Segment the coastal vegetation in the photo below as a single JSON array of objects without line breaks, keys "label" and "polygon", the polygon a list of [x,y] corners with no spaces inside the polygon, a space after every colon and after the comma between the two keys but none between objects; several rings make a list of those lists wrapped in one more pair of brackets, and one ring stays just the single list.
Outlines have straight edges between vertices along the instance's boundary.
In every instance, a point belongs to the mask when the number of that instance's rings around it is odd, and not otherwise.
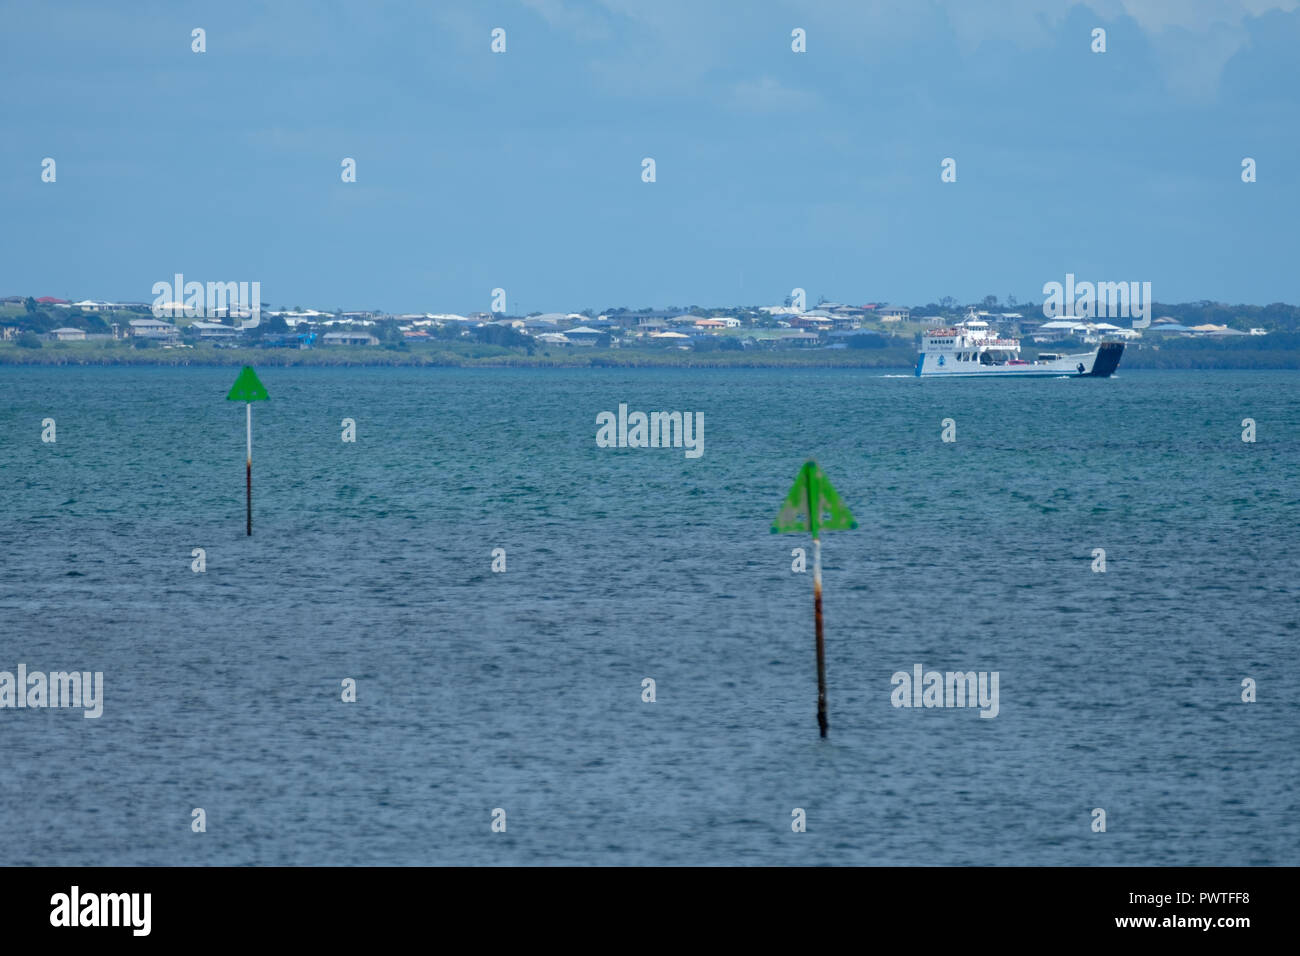
[{"label": "coastal vegetation", "polygon": [[[686,345],[670,339],[655,341],[613,324],[588,344],[556,344],[507,325],[451,323],[429,327],[417,339],[404,334],[400,321],[386,318],[355,328],[373,344],[322,344],[317,335],[309,344],[276,313],[228,342],[202,338],[193,323],[178,320],[179,337],[167,342],[126,334],[131,321],[150,316],[148,311],[99,312],[42,304],[30,298],[0,305],[0,365],[184,365],[513,367],[840,367],[909,370],[915,366],[921,331],[941,321],[956,321],[968,307],[948,298],[911,310],[914,318],[888,323],[867,316],[861,328],[793,346],[773,337],[786,322],[756,307],[710,308],[684,307],[692,316],[738,318],[742,325],[693,336]],[[1267,333],[1219,337],[1166,335],[1153,328],[1126,348],[1121,369],[1275,368],[1300,369],[1300,307],[1280,303],[1256,306],[1196,302],[1173,305],[1155,303],[1154,315],[1175,319],[1179,326],[1221,325]],[[1060,344],[1035,345],[1027,337],[1022,341],[1023,357],[1033,359],[1039,351],[1060,351]],[[993,311],[1016,308],[1014,297],[1004,306],[991,295],[975,306]],[[58,341],[55,329],[84,331],[86,340]],[[615,323],[629,310],[615,307],[600,314]],[[1030,319],[1034,308],[1021,305]],[[678,313],[674,305],[661,313]]]}]

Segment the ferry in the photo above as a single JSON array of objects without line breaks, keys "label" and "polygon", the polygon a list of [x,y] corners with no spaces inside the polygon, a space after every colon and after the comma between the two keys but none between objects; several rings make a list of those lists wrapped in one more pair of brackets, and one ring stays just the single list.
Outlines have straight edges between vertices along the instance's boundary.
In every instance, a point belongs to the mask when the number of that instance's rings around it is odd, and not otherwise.
[{"label": "ferry", "polygon": [[924,332],[915,374],[919,377],[926,376],[972,377],[977,376],[1028,377],[1108,377],[1117,369],[1124,348],[1123,342],[1103,342],[1091,351],[1067,354],[1044,352],[1033,362],[1020,359],[1020,340],[1000,337],[973,309],[965,320],[950,328],[931,329]]}]

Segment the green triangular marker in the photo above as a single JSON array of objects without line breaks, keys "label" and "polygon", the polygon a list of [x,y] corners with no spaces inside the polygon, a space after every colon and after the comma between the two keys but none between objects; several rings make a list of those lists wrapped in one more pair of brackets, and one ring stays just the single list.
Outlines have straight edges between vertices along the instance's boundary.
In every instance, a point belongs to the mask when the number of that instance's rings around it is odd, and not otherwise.
[{"label": "green triangular marker", "polygon": [[[855,529],[857,523],[850,511],[843,503],[819,466],[813,461],[809,461],[802,468],[771,529],[771,533],[811,532],[815,539],[821,531]],[[809,503],[810,499],[816,502],[816,509],[810,512]]]},{"label": "green triangular marker", "polygon": [[818,683],[818,720],[821,737],[827,737],[829,724],[827,713],[823,627],[820,531],[856,529],[857,523],[815,461],[808,461],[801,469],[771,528],[772,533],[810,532],[813,540],[814,564],[814,604]]},{"label": "green triangular marker", "polygon": [[252,367],[244,366],[241,370],[230,391],[226,396],[227,400],[250,402],[269,399],[269,395]]},{"label": "green triangular marker", "polygon": [[247,535],[252,536],[252,482],[251,477],[252,455],[252,431],[251,402],[269,399],[269,395],[252,367],[244,365],[227,396],[227,400],[246,402],[247,441],[246,476],[247,527]]}]

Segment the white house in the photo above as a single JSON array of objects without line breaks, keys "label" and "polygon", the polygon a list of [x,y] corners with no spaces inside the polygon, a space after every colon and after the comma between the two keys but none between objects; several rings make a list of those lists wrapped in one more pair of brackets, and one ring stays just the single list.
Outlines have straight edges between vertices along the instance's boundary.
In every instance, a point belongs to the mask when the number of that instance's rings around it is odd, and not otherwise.
[{"label": "white house", "polygon": [[65,327],[52,330],[49,334],[50,338],[55,341],[86,341],[86,332],[81,329]]}]

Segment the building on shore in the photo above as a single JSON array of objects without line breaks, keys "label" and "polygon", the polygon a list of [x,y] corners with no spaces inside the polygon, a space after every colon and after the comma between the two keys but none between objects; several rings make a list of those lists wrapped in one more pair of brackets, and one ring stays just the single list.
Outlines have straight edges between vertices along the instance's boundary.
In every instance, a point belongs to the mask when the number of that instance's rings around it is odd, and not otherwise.
[{"label": "building on shore", "polygon": [[327,346],[379,346],[379,339],[371,333],[364,331],[337,331],[326,333],[323,337],[323,344]]},{"label": "building on shore", "polygon": [[201,340],[211,340],[232,341],[239,337],[239,330],[234,327],[217,322],[195,321],[188,327],[197,331]]},{"label": "building on shore", "polygon": [[176,326],[171,323],[152,318],[131,319],[129,333],[133,337],[163,342],[176,341],[179,337],[179,332]]},{"label": "building on shore", "polygon": [[584,326],[564,330],[563,336],[572,344],[576,346],[594,346],[601,336],[607,335],[605,331]]}]

